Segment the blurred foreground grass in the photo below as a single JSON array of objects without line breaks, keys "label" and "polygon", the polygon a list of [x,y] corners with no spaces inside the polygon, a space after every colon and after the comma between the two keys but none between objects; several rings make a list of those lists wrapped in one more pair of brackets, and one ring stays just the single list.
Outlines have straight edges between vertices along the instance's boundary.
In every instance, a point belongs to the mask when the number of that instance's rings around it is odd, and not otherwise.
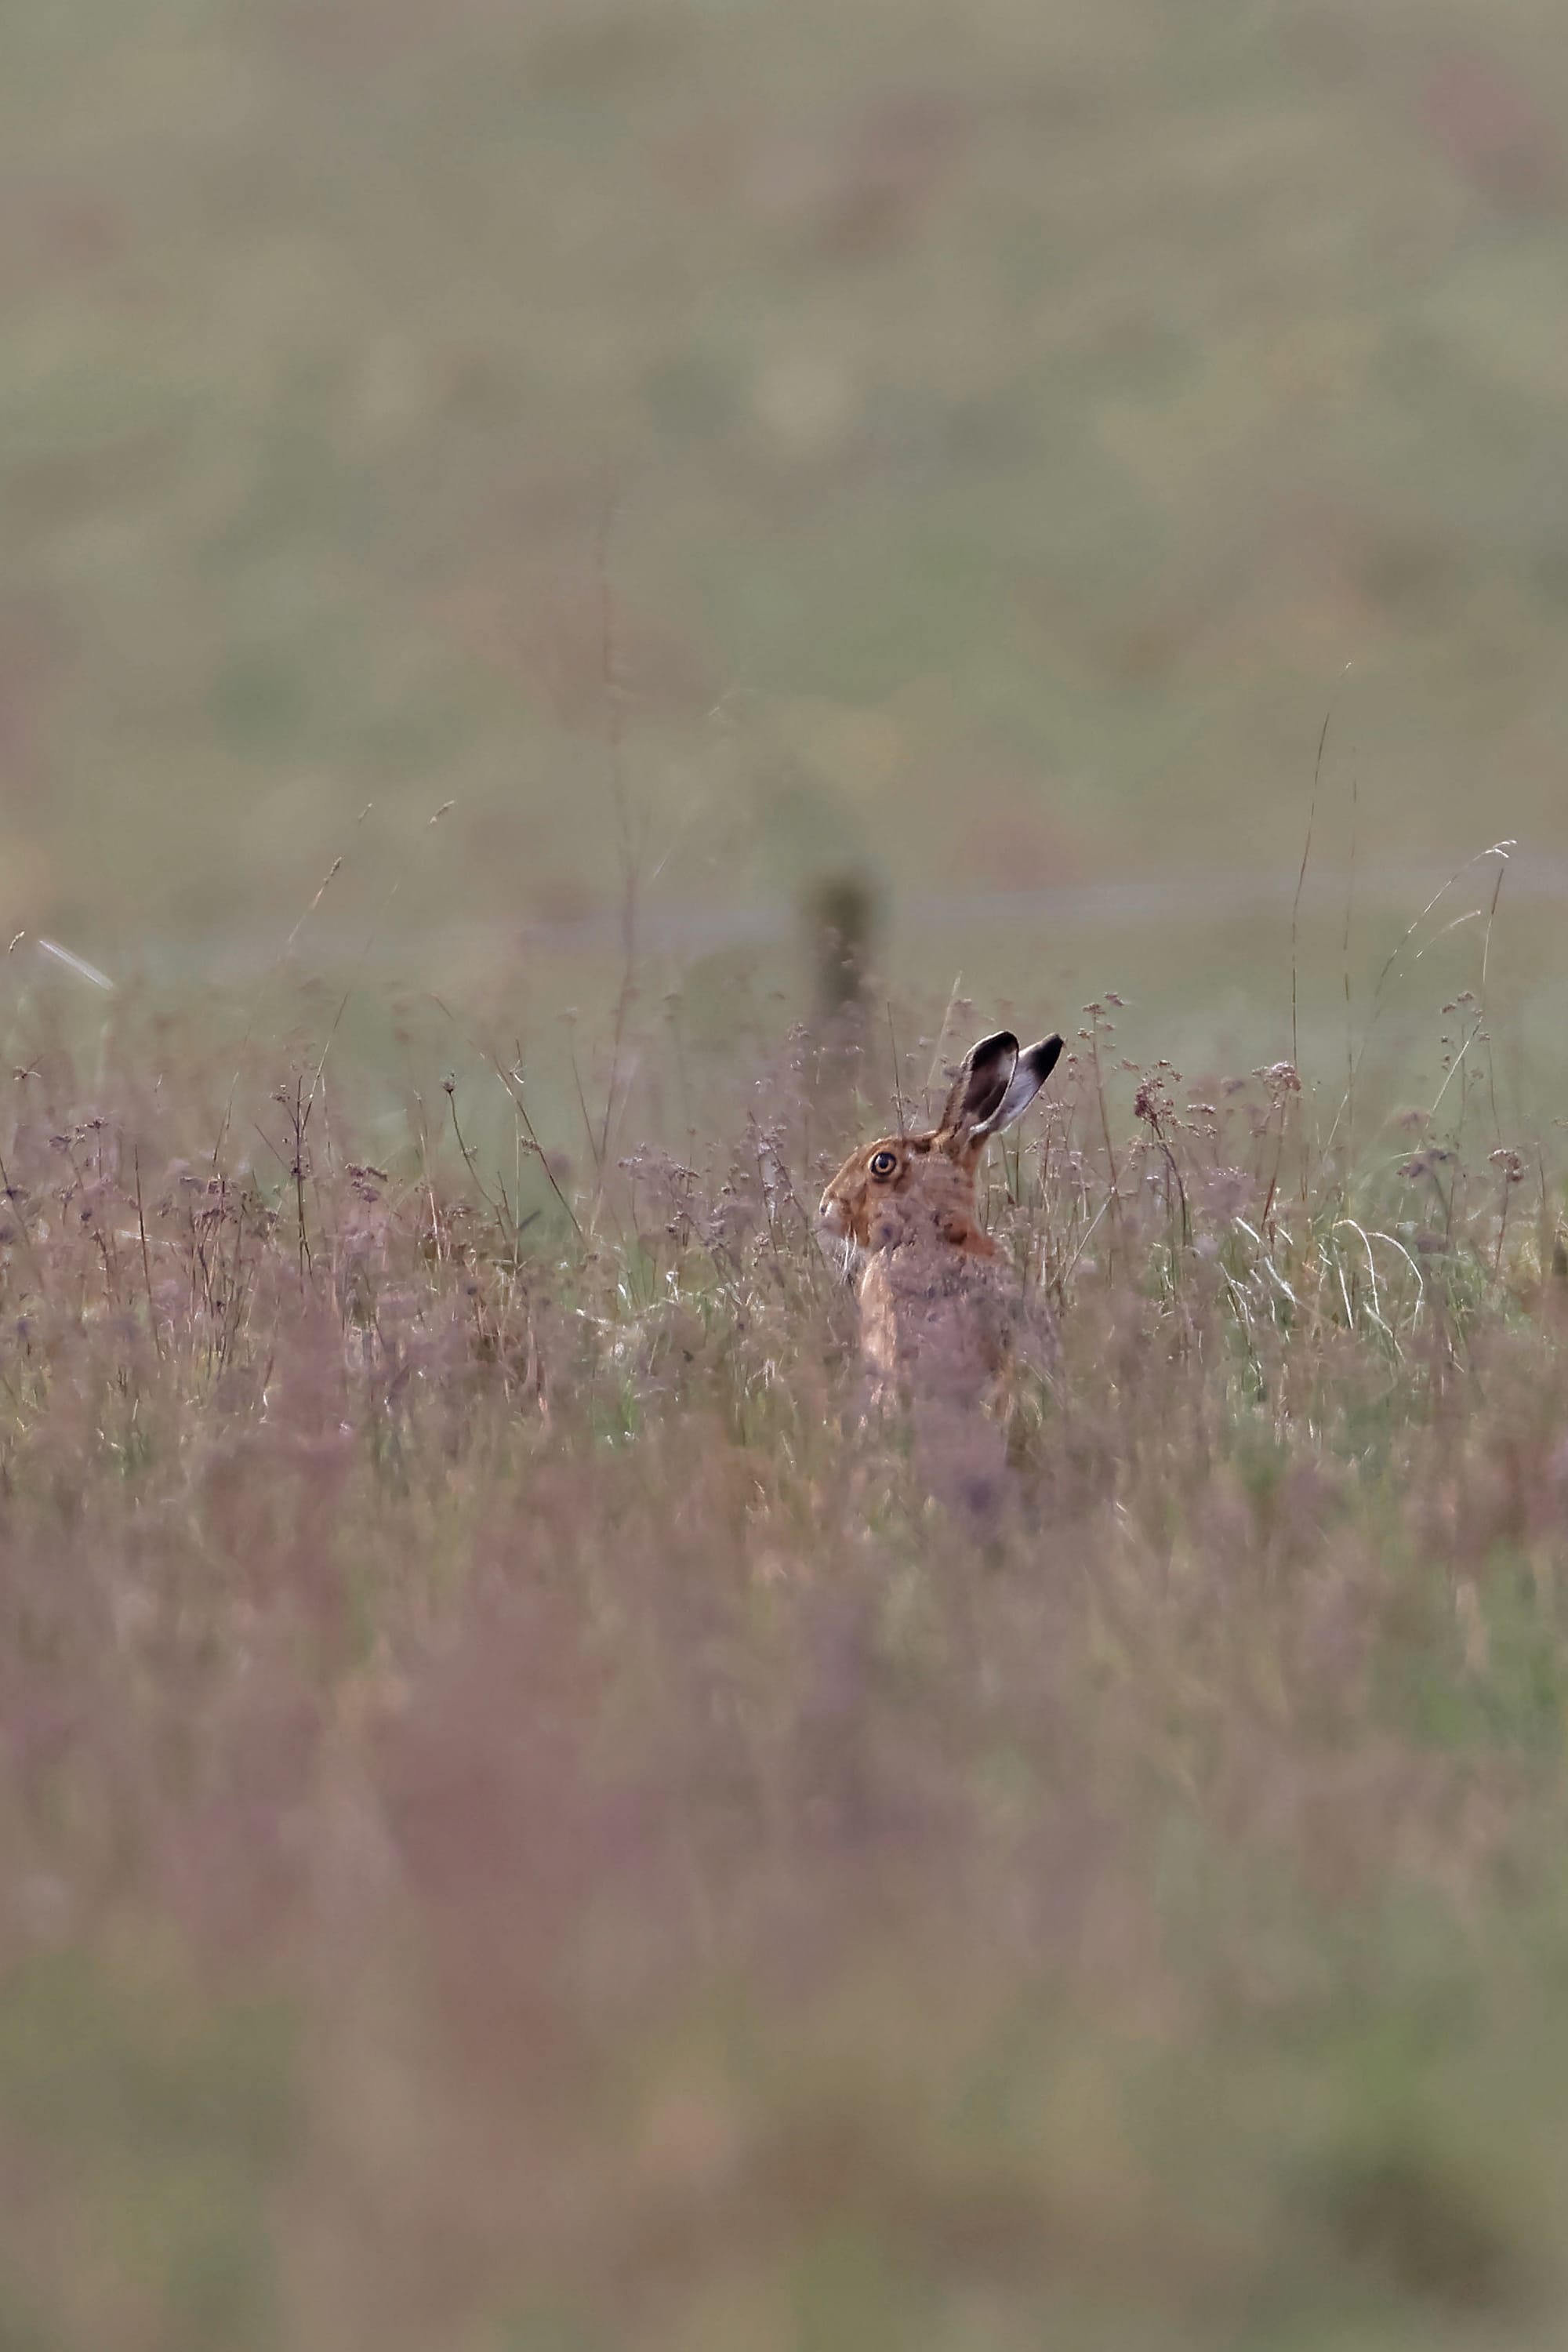
[{"label": "blurred foreground grass", "polygon": [[[851,1304],[809,1233],[820,1166],[879,1105],[881,1050],[707,1054],[700,1132],[680,1155],[616,1134],[553,1193],[521,1127],[512,1162],[466,1145],[469,1085],[360,1141],[353,1058],[320,1065],[321,1039],[217,1051],[121,1005],[82,1066],[32,1005],[12,1022],[0,1238],[0,2344],[37,2352],[603,2347],[1554,2347],[1563,2328],[1563,2154],[1568,1371],[1560,1144],[1497,1124],[1491,1084],[1506,1049],[1471,995],[1449,1012],[1451,1076],[1430,1115],[1366,1081],[1354,1146],[1279,1066],[1201,1093],[1133,1045],[1134,1013],[1105,1006],[992,1191],[992,1217],[1031,1285],[1036,1336],[1011,1404],[1009,1471],[961,1522],[928,1500],[898,1432],[858,1426]],[[679,1037],[637,1033],[638,1109],[678,1087]],[[901,1012],[907,1099],[973,1013],[952,1007],[945,1040]]]}]

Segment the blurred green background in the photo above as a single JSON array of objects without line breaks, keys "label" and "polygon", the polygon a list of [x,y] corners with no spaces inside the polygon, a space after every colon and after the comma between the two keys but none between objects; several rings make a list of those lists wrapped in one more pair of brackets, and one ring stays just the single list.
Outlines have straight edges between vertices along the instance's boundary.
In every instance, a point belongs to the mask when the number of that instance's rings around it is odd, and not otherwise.
[{"label": "blurred green background", "polygon": [[703,965],[721,1003],[790,929],[786,910],[814,874],[864,866],[887,891],[889,973],[942,992],[1156,985],[1204,1029],[1289,1002],[1279,942],[1331,703],[1308,921],[1327,972],[1342,952],[1341,880],[1354,864],[1372,972],[1444,865],[1516,835],[1522,973],[1544,972],[1568,883],[1568,35],[1554,0],[75,0],[5,13],[0,352],[0,921],[52,934],[106,969],[196,981],[264,973],[335,857],[345,861],[303,944],[319,965],[357,954],[374,922],[378,962],[458,989],[504,967],[545,1000],[614,993],[619,792],[663,985]]}]

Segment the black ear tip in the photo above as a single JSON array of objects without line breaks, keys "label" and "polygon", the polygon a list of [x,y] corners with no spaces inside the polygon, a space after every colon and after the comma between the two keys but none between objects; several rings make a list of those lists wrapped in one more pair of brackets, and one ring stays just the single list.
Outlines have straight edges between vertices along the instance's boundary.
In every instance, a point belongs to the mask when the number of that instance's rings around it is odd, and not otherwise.
[{"label": "black ear tip", "polygon": [[971,1066],[977,1066],[1003,1054],[1010,1054],[1016,1056],[1019,1049],[1017,1038],[1010,1032],[999,1031],[979,1040],[971,1050],[968,1059]]},{"label": "black ear tip", "polygon": [[1063,1039],[1059,1034],[1053,1034],[1028,1049],[1026,1056],[1043,1082],[1056,1066],[1063,1049]]}]

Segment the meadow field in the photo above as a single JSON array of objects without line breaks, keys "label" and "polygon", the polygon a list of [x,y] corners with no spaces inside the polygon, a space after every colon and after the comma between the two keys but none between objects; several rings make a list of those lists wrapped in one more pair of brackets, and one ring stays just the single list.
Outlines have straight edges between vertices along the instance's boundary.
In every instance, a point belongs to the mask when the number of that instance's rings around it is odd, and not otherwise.
[{"label": "meadow field", "polygon": [[[333,857],[351,847],[377,898],[416,860],[384,933],[405,971],[488,973],[496,950],[616,903],[617,858],[605,804],[605,576],[617,603],[612,680],[658,889],[684,905],[775,902],[826,863],[869,862],[901,896],[1295,866],[1323,709],[1340,705],[1328,771],[1342,802],[1356,779],[1363,862],[1457,860],[1504,833],[1568,859],[1562,764],[1568,526],[1563,484],[1567,48],[1554,0],[72,0],[8,15],[0,100],[6,201],[0,212],[0,741],[5,760],[0,923],[53,931],[115,974],[263,967]],[[354,953],[362,924],[329,900],[321,918]],[[447,803],[438,851],[424,855],[421,829]]]},{"label": "meadow field", "polygon": [[[1028,1288],[1037,1338],[1011,1385],[1006,1470],[964,1509],[942,1508],[896,1424],[862,1426],[853,1297],[814,1238],[815,1193],[848,1139],[918,1108],[977,1021],[976,1008],[875,1007],[822,1048],[801,1029],[706,1056],[700,1119],[679,1151],[638,1139],[688,1080],[679,1015],[629,1016],[618,1050],[635,1089],[587,1078],[575,1172],[537,1139],[522,1067],[489,1066],[513,1147],[480,1154],[478,1084],[438,1078],[395,1146],[329,1026],[289,1057],[113,1001],[87,1033],[43,990],[16,1003],[3,1156],[5,1363],[0,1384],[0,2342],[8,2347],[860,2347],[1554,2346],[1563,2331],[1568,1788],[1568,1264],[1558,1121],[1512,1129],[1500,1045],[1477,985],[1450,1000],[1425,1099],[1373,1096],[1363,1030],[1344,1087],[1272,1066],[1188,1072],[1124,1051],[1149,1023],[1110,993],[1068,1025],[1070,1057],[989,1180],[990,1216]],[[1480,979],[1495,858],[1468,947]]]},{"label": "meadow field", "polygon": [[[1553,2352],[1568,2327],[1568,39],[1552,0],[55,0],[0,26],[0,2352]],[[821,1182],[856,1139],[922,1112],[971,1038],[1005,1023],[1068,1054],[986,1176],[987,1214],[1030,1302],[998,1469],[945,1486],[901,1422],[866,1423],[853,1296],[813,1229]],[[853,910],[854,989],[824,956],[826,919]]]}]

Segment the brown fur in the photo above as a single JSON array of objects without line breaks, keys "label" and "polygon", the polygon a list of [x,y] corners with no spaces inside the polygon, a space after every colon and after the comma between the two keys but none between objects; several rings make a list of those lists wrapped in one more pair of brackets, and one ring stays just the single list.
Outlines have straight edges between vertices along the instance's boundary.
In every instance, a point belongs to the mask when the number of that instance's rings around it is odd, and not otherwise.
[{"label": "brown fur", "polygon": [[823,1192],[820,1213],[825,1236],[847,1244],[856,1256],[863,1358],[879,1399],[919,1388],[923,1396],[979,1397],[994,1381],[1007,1359],[1017,1307],[1016,1291],[979,1221],[975,1181],[987,1140],[1026,1109],[1060,1052],[1060,1037],[1047,1038],[1020,1055],[1016,1038],[1006,1032],[978,1041],[958,1074],[936,1129],[919,1133],[879,1138],[851,1154]]}]

